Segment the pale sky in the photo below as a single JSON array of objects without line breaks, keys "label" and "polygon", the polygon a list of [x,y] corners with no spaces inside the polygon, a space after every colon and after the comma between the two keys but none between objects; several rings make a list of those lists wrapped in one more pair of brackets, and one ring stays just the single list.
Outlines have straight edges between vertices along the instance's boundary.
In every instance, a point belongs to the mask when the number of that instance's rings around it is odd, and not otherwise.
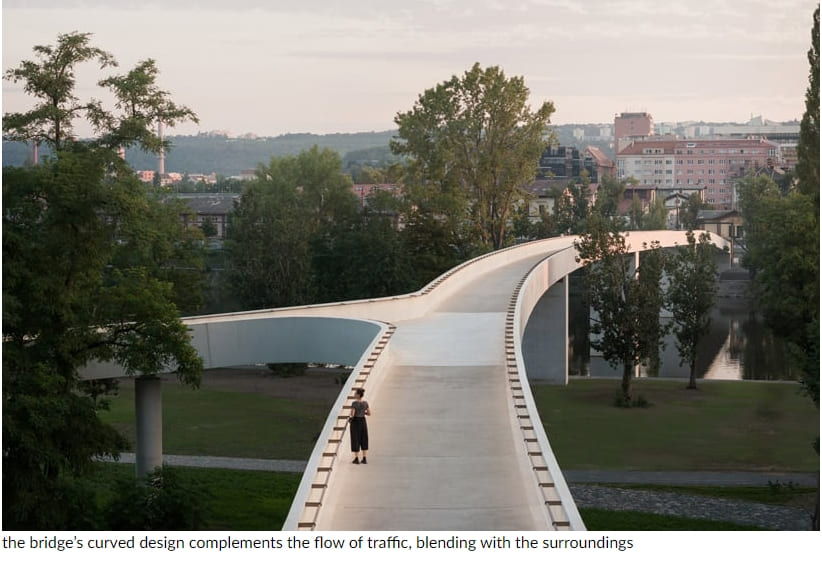
[{"label": "pale sky", "polygon": [[[290,132],[334,133],[393,129],[396,112],[410,110],[421,92],[469,69],[475,63],[500,66],[508,76],[524,76],[534,107],[548,99],[557,107],[551,123],[611,123],[616,112],[647,111],[659,122],[695,120],[744,122],[756,114],[778,122],[802,118],[809,68],[807,59],[813,11],[819,2],[810,0],[686,0],[400,0],[163,0],[4,0],[2,7],[2,62],[4,71],[33,56],[31,48],[37,44],[54,44],[59,33],[93,32],[93,44],[112,53],[120,63],[119,75],[147,57],[158,61],[160,86],[197,113],[201,123],[179,126],[170,133],[184,135],[213,130],[273,136]],[[20,111],[31,107],[20,86],[3,81],[3,112]],[[79,74],[81,99],[101,95],[94,83],[104,75],[89,67]]]}]

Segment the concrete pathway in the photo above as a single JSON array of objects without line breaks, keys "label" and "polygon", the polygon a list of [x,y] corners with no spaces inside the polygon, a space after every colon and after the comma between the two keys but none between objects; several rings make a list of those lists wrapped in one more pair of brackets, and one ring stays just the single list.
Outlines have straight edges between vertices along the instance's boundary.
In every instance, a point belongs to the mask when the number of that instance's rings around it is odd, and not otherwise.
[{"label": "concrete pathway", "polygon": [[342,448],[343,458],[334,468],[334,483],[322,505],[335,511],[320,513],[317,530],[550,530],[533,482],[523,464],[522,441],[514,438],[508,399],[504,349],[505,316],[512,290],[536,260],[514,262],[487,275],[424,318],[395,322],[397,328],[391,342],[391,371],[376,391],[365,393],[373,409],[369,419],[370,445],[368,465],[354,465],[347,445]]}]

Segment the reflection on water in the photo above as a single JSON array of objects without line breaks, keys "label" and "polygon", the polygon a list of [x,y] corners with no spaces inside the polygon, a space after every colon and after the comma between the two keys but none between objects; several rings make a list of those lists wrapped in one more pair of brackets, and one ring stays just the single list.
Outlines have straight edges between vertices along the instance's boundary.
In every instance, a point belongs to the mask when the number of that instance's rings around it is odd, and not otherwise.
[{"label": "reflection on water", "polygon": [[[735,299],[720,299],[713,311],[710,331],[700,342],[696,366],[697,378],[733,380],[795,380],[799,376],[789,369],[787,345],[769,330],[745,300]],[[572,279],[569,296],[569,373],[573,376],[621,376],[621,366],[614,370],[594,351],[590,351],[588,310]],[[640,376],[678,377],[688,378],[688,365],[679,366],[679,358],[673,335],[666,338],[666,347],[660,352],[659,369],[650,373],[646,367],[640,367]]]}]

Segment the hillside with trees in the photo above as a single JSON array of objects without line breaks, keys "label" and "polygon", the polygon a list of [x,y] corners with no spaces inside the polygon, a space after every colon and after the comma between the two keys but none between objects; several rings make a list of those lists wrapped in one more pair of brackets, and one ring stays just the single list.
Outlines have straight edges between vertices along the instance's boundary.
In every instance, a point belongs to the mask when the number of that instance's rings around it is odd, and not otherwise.
[{"label": "hillside with trees", "polygon": [[[387,155],[389,142],[395,131],[382,132],[340,133],[322,135],[307,133],[291,133],[274,137],[236,138],[225,135],[205,134],[193,136],[170,136],[165,139],[171,144],[165,156],[165,170],[183,173],[214,173],[227,177],[238,175],[244,170],[256,168],[259,163],[268,163],[272,157],[292,155],[311,149],[315,145],[321,149],[329,149],[343,155],[355,152],[363,152],[353,156],[353,160],[365,159],[371,161],[381,159],[380,154]],[[23,165],[31,156],[31,148],[23,143],[3,141],[3,164],[13,166]],[[156,170],[158,166],[157,155],[134,149],[126,152],[126,160],[134,170]],[[49,155],[48,147],[40,149],[40,156]]]}]

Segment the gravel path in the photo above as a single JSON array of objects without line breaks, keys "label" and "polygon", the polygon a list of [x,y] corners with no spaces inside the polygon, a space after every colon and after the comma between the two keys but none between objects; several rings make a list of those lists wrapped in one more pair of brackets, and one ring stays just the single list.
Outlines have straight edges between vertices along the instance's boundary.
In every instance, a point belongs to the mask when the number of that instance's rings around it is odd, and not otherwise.
[{"label": "gravel path", "polygon": [[776,506],[737,500],[653,491],[648,491],[579,484],[571,484],[570,488],[577,506],[581,508],[587,507],[614,510],[631,510],[666,515],[723,521],[773,530],[791,531],[810,530],[812,517],[806,510],[799,508]]}]

